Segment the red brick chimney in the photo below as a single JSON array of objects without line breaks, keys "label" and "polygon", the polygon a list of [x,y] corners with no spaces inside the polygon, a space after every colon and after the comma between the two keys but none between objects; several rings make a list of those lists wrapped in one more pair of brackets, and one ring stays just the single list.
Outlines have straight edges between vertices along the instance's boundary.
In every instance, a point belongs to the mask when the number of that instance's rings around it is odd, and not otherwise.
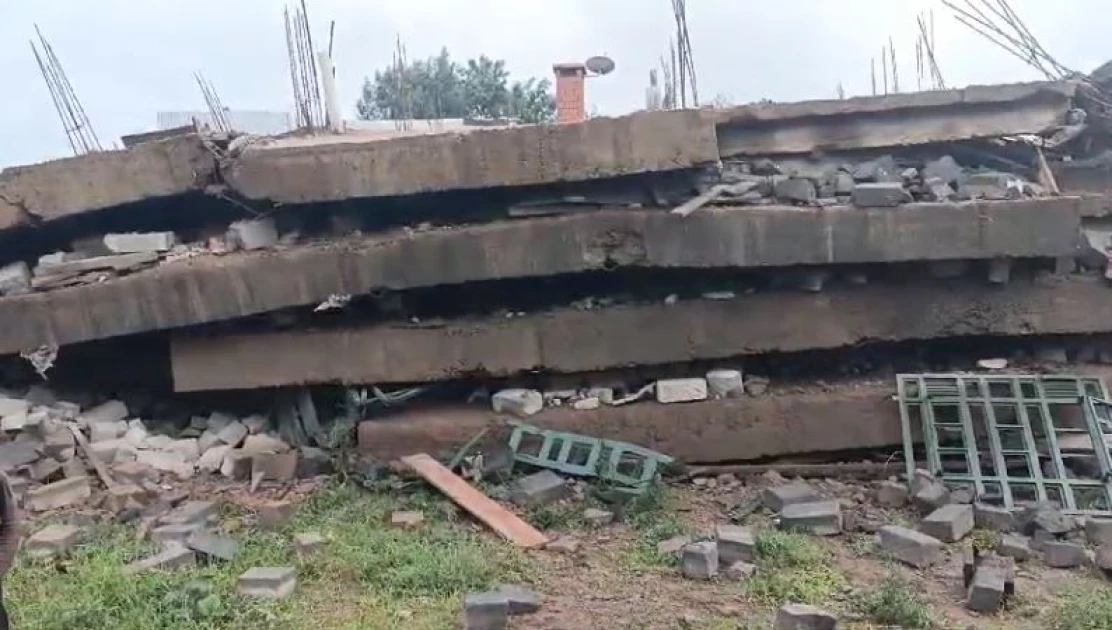
[{"label": "red brick chimney", "polygon": [[556,118],[558,123],[572,123],[581,122],[586,119],[585,96],[585,89],[586,66],[582,63],[562,63],[553,65],[556,81]]}]

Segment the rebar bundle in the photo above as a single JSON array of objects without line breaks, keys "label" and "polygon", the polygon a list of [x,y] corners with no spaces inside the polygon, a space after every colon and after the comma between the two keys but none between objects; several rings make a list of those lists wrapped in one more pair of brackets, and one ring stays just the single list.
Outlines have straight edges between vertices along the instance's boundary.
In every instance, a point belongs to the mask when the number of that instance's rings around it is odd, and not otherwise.
[{"label": "rebar bundle", "polygon": [[325,126],[325,118],[317,67],[313,51],[313,46],[305,2],[301,0],[300,8],[295,7],[292,20],[288,5],[285,10],[285,27],[291,80],[293,90],[296,127],[315,129]]},{"label": "rebar bundle", "polygon": [[36,24],[35,30],[39,40],[38,46],[33,39],[30,44],[54,105],[75,155],[81,155],[102,150],[101,146],[95,132],[60,63],[51,46]]}]

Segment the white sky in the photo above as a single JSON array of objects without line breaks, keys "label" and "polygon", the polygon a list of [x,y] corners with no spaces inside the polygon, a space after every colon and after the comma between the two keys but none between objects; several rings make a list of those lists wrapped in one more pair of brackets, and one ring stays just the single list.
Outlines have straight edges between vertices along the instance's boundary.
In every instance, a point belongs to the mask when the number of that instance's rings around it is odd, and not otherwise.
[{"label": "white sky", "polygon": [[[225,105],[234,109],[289,109],[291,99],[281,0],[4,0],[0,20],[0,74],[4,79],[4,104],[0,111],[0,166],[68,156],[71,152],[28,44],[36,21],[52,43],[104,146],[110,146],[123,134],[154,129],[156,110],[205,109],[191,74],[200,69],[215,86]],[[429,56],[445,45],[457,60],[481,54],[506,59],[514,78],[550,75],[553,62],[580,61],[593,54],[608,54],[618,63],[613,74],[588,83],[588,106],[600,114],[618,114],[642,107],[648,70],[656,66],[674,26],[668,0],[307,0],[316,39],[325,41],[329,20],[337,20],[335,50],[345,114],[352,117],[363,77],[389,63],[396,36],[400,35],[411,59]],[[1039,79],[1035,72],[956,23],[938,0],[783,0],[774,3],[743,0],[688,0],[688,19],[702,100],[723,96],[736,103],[768,98],[781,101],[834,97],[840,81],[849,95],[870,93],[869,62],[890,36],[895,40],[903,90],[915,87],[915,14],[934,6],[940,66],[949,86]],[[1110,0],[1011,0],[1045,47],[1066,65],[1087,72],[1112,56],[1112,39],[1106,35],[1112,19]]]}]

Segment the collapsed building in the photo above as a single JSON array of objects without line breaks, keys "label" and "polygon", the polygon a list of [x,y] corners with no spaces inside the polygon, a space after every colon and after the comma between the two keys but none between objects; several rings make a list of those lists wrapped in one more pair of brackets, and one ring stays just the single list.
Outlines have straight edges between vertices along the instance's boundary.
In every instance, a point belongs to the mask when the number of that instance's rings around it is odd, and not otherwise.
[{"label": "collapsed building", "polygon": [[0,317],[8,392],[44,404],[78,390],[89,407],[108,396],[126,399],[133,414],[178,438],[204,430],[190,419],[201,412],[271,413],[273,426],[289,444],[322,446],[336,418],[365,418],[357,427],[359,449],[384,460],[416,452],[451,453],[484,428],[514,415],[542,428],[640,444],[689,463],[736,462],[802,454],[902,447],[907,431],[893,398],[892,372],[959,368],[978,358],[1022,351],[1112,362],[1110,290],[1105,279],[1112,234],[1107,132],[1089,110],[1078,83],[1053,82],[710,110],[652,111],[575,123],[380,137],[225,137],[187,129],[135,142],[127,149],[8,169],[0,173]]}]

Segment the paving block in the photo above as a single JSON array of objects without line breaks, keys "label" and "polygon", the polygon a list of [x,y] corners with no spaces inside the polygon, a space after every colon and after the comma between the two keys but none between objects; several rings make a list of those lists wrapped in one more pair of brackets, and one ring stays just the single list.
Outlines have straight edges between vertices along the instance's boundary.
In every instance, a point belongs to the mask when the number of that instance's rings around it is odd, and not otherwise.
[{"label": "paving block", "polygon": [[1015,528],[1015,518],[1013,512],[1009,509],[1005,507],[982,503],[975,503],[973,507],[974,509],[974,519],[976,527],[1001,532],[1012,532]]},{"label": "paving block", "polygon": [[533,507],[552,503],[566,496],[567,488],[565,480],[558,474],[550,470],[543,470],[520,478],[514,482],[510,490],[510,500],[517,505],[524,507]]},{"label": "paving block", "polygon": [[835,630],[837,626],[837,617],[825,610],[814,606],[798,603],[787,603],[778,610],[773,628],[777,630]]},{"label": "paving block", "polygon": [[541,411],[544,406],[543,394],[539,391],[526,389],[515,388],[500,390],[491,397],[492,408],[495,413],[505,413],[521,418],[529,417]]},{"label": "paving block", "polygon": [[741,526],[726,524],[716,525],[715,537],[720,561],[723,566],[728,566],[740,561],[749,562],[754,562],[756,557],[755,543],[755,536],[750,528]]},{"label": "paving block", "polygon": [[279,500],[269,501],[259,506],[256,516],[257,525],[265,529],[279,529],[287,525],[292,519],[296,511],[296,505],[289,501]]},{"label": "paving block", "polygon": [[151,539],[165,546],[169,544],[174,543],[184,546],[190,535],[204,527],[205,523],[201,521],[195,522],[173,523],[153,528],[150,532]]},{"label": "paving block", "polygon": [[897,508],[904,507],[908,503],[910,495],[908,487],[901,483],[889,480],[881,481],[878,486],[876,494],[876,500],[881,506],[891,508]]},{"label": "paving block", "polygon": [[817,501],[823,498],[818,490],[804,481],[798,481],[767,488],[762,492],[762,500],[766,508],[775,512],[781,512],[785,506],[800,503],[807,503]]},{"label": "paving block", "polygon": [[918,568],[925,568],[935,563],[940,559],[942,552],[942,543],[937,539],[925,534],[901,526],[889,525],[880,529],[879,534],[881,548],[895,559]]},{"label": "paving block", "polygon": [[671,403],[690,402],[706,400],[708,396],[708,385],[705,378],[680,378],[676,379],[663,379],[655,382],[655,393],[657,402],[666,404]]},{"label": "paving block", "polygon": [[840,503],[835,500],[825,500],[806,503],[795,503],[785,506],[780,515],[780,525],[781,529],[802,531],[821,536],[831,536],[841,534],[843,527],[843,523]]},{"label": "paving block", "polygon": [[241,574],[237,580],[236,591],[241,596],[271,599],[279,599],[289,596],[295,590],[297,582],[295,567],[255,567]]},{"label": "paving block", "polygon": [[491,592],[467,594],[464,599],[463,624],[465,630],[503,630],[508,626],[509,608],[509,601],[505,594],[499,591],[491,591]]},{"label": "paving block", "polygon": [[498,592],[505,596],[508,602],[508,611],[511,616],[536,613],[540,608],[542,603],[542,599],[536,592],[518,585],[503,584],[499,586]]},{"label": "paving block", "polygon": [[614,513],[609,511],[595,508],[587,508],[583,513],[583,519],[590,525],[598,527],[609,525],[614,521]]},{"label": "paving block", "polygon": [[182,545],[175,543],[169,543],[157,554],[130,564],[124,569],[125,573],[139,573],[157,570],[168,571],[195,565],[196,557],[193,551]]},{"label": "paving block", "polygon": [[681,551],[681,569],[683,576],[691,579],[708,580],[714,578],[718,572],[719,557],[716,544],[709,541],[690,543]]},{"label": "paving block", "polygon": [[406,529],[412,529],[421,525],[424,520],[424,516],[422,512],[418,511],[395,511],[391,514],[390,523],[392,526]]},{"label": "paving block", "polygon": [[877,182],[875,183],[859,183],[855,185],[851,196],[853,205],[860,207],[896,207],[903,203],[908,203],[913,200],[901,182]]},{"label": "paving block", "polygon": [[1055,568],[1072,568],[1080,566],[1087,562],[1086,550],[1082,545],[1064,541],[1050,541],[1042,544],[1042,549],[1044,556],[1044,562],[1049,566]]},{"label": "paving block", "polygon": [[55,524],[46,527],[28,538],[23,544],[23,548],[33,557],[47,557],[66,552],[83,539],[85,532],[80,528],[72,525],[60,524]]},{"label": "paving block", "polygon": [[1086,539],[1090,545],[1099,546],[1107,544],[1112,544],[1112,519],[1094,518],[1091,517],[1086,519],[1084,527]]},{"label": "paving block", "polygon": [[227,562],[233,560],[240,550],[240,543],[231,537],[223,536],[201,530],[197,530],[191,533],[187,538],[185,546],[197,553],[201,558],[210,561],[214,560]]},{"label": "paving block", "polygon": [[58,481],[27,491],[24,501],[24,506],[29,510],[35,512],[61,508],[71,506],[86,500],[91,496],[91,489],[89,477],[83,476]]},{"label": "paving block", "polygon": [[726,566],[722,573],[725,578],[732,580],[739,580],[749,578],[756,572],[757,568],[754,564],[742,561],[738,561]]},{"label": "paving block", "polygon": [[1001,535],[996,551],[999,555],[1021,561],[1028,559],[1032,554],[1032,550],[1030,544],[1030,539],[1024,536],[1016,534],[1005,533]]},{"label": "paving block", "polygon": [[981,613],[994,613],[998,611],[1004,602],[1006,576],[1003,570],[997,567],[981,566],[976,569],[972,582],[968,589],[966,605],[970,610]]},{"label": "paving block", "polygon": [[293,538],[295,553],[302,558],[308,557],[318,552],[323,548],[325,541],[324,537],[318,533],[312,532],[306,533],[296,534]]},{"label": "paving block", "polygon": [[706,375],[707,388],[710,397],[717,399],[743,397],[745,392],[743,375],[740,370],[732,369],[718,369],[709,371]]},{"label": "paving block", "polygon": [[920,525],[920,530],[924,533],[945,542],[958,542],[974,529],[974,508],[970,505],[950,504],[939,508],[924,518]]},{"label": "paving block", "polygon": [[178,241],[174,232],[160,232],[138,233],[116,233],[104,234],[103,243],[108,250],[116,254],[121,254],[147,252],[163,252],[170,251]]}]

